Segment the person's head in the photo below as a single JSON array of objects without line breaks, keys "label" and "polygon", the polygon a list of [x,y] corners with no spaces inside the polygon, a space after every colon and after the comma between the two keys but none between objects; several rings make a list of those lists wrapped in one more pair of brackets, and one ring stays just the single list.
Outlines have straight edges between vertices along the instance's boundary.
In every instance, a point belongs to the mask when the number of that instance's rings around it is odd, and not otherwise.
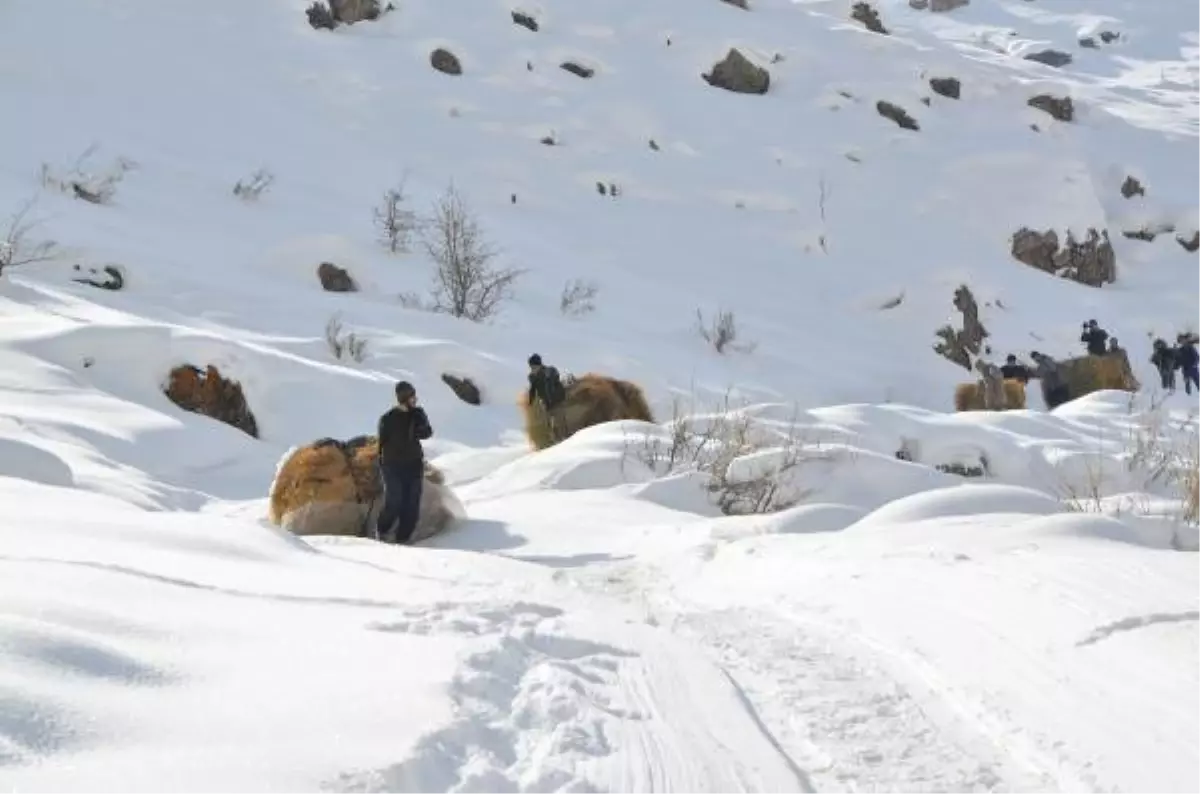
[{"label": "person's head", "polygon": [[1031,351],[1030,356],[1032,360],[1036,361],[1040,361],[1043,357],[1041,353],[1035,350],[1036,351]]},{"label": "person's head", "polygon": [[1090,328],[1094,328],[1098,327],[1097,320],[1093,319],[1088,320],[1087,325]]},{"label": "person's head", "polygon": [[542,359],[540,355],[535,353],[528,358],[528,364],[531,370],[536,371],[542,367],[543,365]]},{"label": "person's head", "polygon": [[1166,347],[1166,342],[1161,338],[1156,338],[1153,343],[1153,347],[1158,348],[1162,348]]},{"label": "person's head", "polygon": [[1006,358],[1006,364],[1017,364],[1017,359],[1014,354],[1009,354]]},{"label": "person's head", "polygon": [[416,392],[412,384],[406,381],[399,381],[395,387],[395,395],[398,404],[408,406],[415,404],[416,400]]},{"label": "person's head", "polygon": [[1109,341],[1110,347],[1117,347],[1119,342],[1118,338],[1114,337],[1110,337]]}]

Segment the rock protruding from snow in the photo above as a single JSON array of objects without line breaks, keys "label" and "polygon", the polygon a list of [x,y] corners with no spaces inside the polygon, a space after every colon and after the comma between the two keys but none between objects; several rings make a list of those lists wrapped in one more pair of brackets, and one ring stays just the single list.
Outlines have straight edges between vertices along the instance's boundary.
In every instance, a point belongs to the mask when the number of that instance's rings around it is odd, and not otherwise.
[{"label": "rock protruding from snow", "polygon": [[254,438],[259,438],[256,420],[249,408],[241,385],[237,382],[223,377],[215,366],[209,365],[204,371],[192,365],[182,365],[171,371],[165,393],[168,398],[179,407],[187,411],[207,416],[241,430]]},{"label": "rock protruding from snow", "polygon": [[930,88],[936,93],[942,96],[953,99],[960,99],[961,93],[961,83],[958,79],[951,77],[934,77],[929,80]]},{"label": "rock protruding from snow", "polygon": [[855,2],[852,7],[851,14],[851,18],[863,25],[866,29],[872,32],[884,35],[891,35],[882,23],[878,12],[873,6],[866,2]]},{"label": "rock protruding from snow", "polygon": [[751,94],[765,94],[769,88],[770,76],[768,70],[753,63],[736,48],[731,48],[725,57],[713,67],[709,74],[702,75],[703,79],[711,85],[736,93]]},{"label": "rock protruding from snow", "polygon": [[339,267],[329,262],[322,262],[317,269],[317,276],[324,290],[332,292],[354,292],[358,289],[355,282],[347,270]]},{"label": "rock protruding from snow", "polygon": [[[294,449],[279,465],[269,493],[269,521],[297,535],[372,535],[381,505],[383,491],[377,468],[378,446],[375,437],[361,436],[344,442],[328,438]],[[435,467],[426,462],[417,526],[410,541],[423,540],[446,529],[456,519],[465,517],[463,506],[444,481],[444,475]]]},{"label": "rock protruding from snow", "polygon": [[480,389],[470,378],[462,377],[447,373],[442,373],[441,379],[463,402],[476,406],[480,405],[482,401]]},{"label": "rock protruding from snow", "polygon": [[438,48],[433,50],[430,56],[430,65],[436,70],[445,74],[456,76],[461,75],[463,71],[459,58],[445,48]]},{"label": "rock protruding from snow", "polygon": [[306,10],[309,23],[315,29],[333,29],[342,24],[348,25],[363,21],[372,21],[378,19],[382,12],[379,0],[329,0],[325,2],[319,0],[310,5]]},{"label": "rock protruding from snow", "polygon": [[[124,269],[117,265],[106,265],[99,269],[92,267],[87,269],[88,275],[82,275],[72,278],[74,282],[110,291],[120,291],[126,286],[126,279]],[[82,268],[76,264],[74,268],[77,272],[82,272]]]},{"label": "rock protruding from snow", "polygon": [[539,31],[539,25],[534,17],[521,11],[515,10],[511,12],[512,20],[516,25],[523,27],[533,32]]},{"label": "rock protruding from snow", "polygon": [[1040,94],[1030,98],[1027,102],[1029,106],[1043,111],[1059,121],[1064,122],[1071,122],[1074,118],[1074,106],[1071,97],[1057,97],[1047,94]]},{"label": "rock protruding from snow", "polygon": [[1055,68],[1060,68],[1071,63],[1074,58],[1069,54],[1058,50],[1048,49],[1024,55],[1025,60],[1037,62]]},{"label": "rock protruding from snow", "polygon": [[596,71],[592,68],[573,61],[567,61],[560,64],[560,68],[584,79],[591,78]]},{"label": "rock protruding from snow", "polygon": [[969,0],[930,0],[929,5],[930,12],[941,13],[951,11],[969,4]]},{"label": "rock protruding from snow", "polygon": [[962,330],[957,330],[948,324],[935,331],[940,341],[935,344],[934,349],[938,354],[968,370],[972,370],[972,357],[978,356],[989,333],[980,321],[978,304],[970,289],[964,284],[955,291],[953,304],[962,316]]},{"label": "rock protruding from snow", "polygon": [[920,128],[916,120],[900,106],[885,100],[881,100],[876,103],[876,111],[882,116],[892,121],[903,129],[918,131]]},{"label": "rock protruding from snow", "polygon": [[1135,177],[1130,175],[1125,178],[1120,188],[1120,191],[1123,197],[1127,199],[1137,196],[1145,196],[1145,189],[1141,182]]},{"label": "rock protruding from snow", "polygon": [[1195,252],[1200,249],[1200,231],[1195,231],[1190,238],[1178,235],[1176,237],[1177,242],[1188,252]]},{"label": "rock protruding from snow", "polygon": [[1065,243],[1060,246],[1058,233],[1052,229],[1040,232],[1024,226],[1011,237],[1011,253],[1014,258],[1025,264],[1051,274],[1090,286],[1098,287],[1116,280],[1116,259],[1107,232],[1089,228],[1085,240],[1077,241],[1072,232],[1068,231]]}]

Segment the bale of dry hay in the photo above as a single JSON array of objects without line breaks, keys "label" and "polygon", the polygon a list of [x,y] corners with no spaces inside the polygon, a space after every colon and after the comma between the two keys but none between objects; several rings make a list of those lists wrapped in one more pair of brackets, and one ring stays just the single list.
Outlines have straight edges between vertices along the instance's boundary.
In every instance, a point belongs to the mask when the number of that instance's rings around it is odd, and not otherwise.
[{"label": "bale of dry hay", "polygon": [[258,429],[255,417],[250,410],[241,385],[237,382],[222,376],[215,366],[209,365],[203,370],[197,367],[185,364],[171,370],[163,393],[177,406],[187,411],[207,416],[239,429],[253,437],[258,439]]},{"label": "bale of dry hay", "polygon": [[[373,436],[361,436],[342,442],[332,439],[324,439],[292,450],[280,462],[269,494],[269,521],[298,535],[372,535],[382,503],[382,484],[377,471],[378,443]],[[465,509],[444,481],[443,473],[427,461],[418,522],[411,540],[416,542],[443,531],[456,519],[465,517]]]},{"label": "bale of dry hay", "polygon": [[1135,392],[1141,387],[1133,373],[1127,354],[1123,349],[1100,356],[1087,355],[1066,359],[1060,362],[1064,379],[1068,389],[1069,399],[1073,400],[1096,391],[1108,389]]},{"label": "bale of dry hay", "polygon": [[[955,410],[959,412],[975,410],[984,410],[984,403],[983,394],[984,386],[982,381],[960,384],[955,388],[954,397]],[[1006,401],[1006,406],[1003,410],[1023,410],[1026,406],[1026,394],[1025,385],[1018,379],[1003,379],[1003,385]]]},{"label": "bale of dry hay", "polygon": [[540,450],[554,445],[584,428],[606,422],[630,419],[654,422],[653,417],[643,392],[636,384],[594,373],[589,373],[572,380],[564,379],[566,398],[553,412],[554,416],[548,416],[540,401],[536,400],[532,406],[527,404],[527,391],[522,391],[517,402],[523,414],[526,435],[534,449]]}]

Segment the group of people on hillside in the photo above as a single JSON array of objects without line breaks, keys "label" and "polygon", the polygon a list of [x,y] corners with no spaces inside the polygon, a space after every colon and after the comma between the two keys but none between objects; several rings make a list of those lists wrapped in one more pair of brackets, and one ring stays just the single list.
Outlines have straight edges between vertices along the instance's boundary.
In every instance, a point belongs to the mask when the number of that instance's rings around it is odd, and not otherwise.
[{"label": "group of people on hillside", "polygon": [[[1176,345],[1170,348],[1162,338],[1154,340],[1151,361],[1159,372],[1164,390],[1175,392],[1175,370],[1182,370],[1186,394],[1191,394],[1194,384],[1200,392],[1200,357],[1196,345],[1200,340],[1195,333],[1179,333],[1176,338]],[[1069,400],[1069,388],[1059,362],[1044,353],[1032,351],[1030,356],[1034,363],[1032,368],[1018,362],[1016,355],[1008,355],[1005,363],[1000,369],[1003,378],[1019,380],[1024,384],[1033,379],[1041,379],[1047,408],[1053,408]],[[1102,356],[1123,352],[1117,338],[1112,336],[1093,319],[1084,323],[1080,339],[1089,355]]]},{"label": "group of people on hillside", "polygon": [[[379,418],[377,429],[378,447],[378,466],[383,488],[383,503],[376,521],[375,539],[401,544],[408,543],[418,523],[425,475],[424,451],[421,442],[430,438],[434,432],[426,411],[418,405],[416,390],[409,381],[400,381],[394,386],[396,404]],[[529,367],[527,401],[532,406],[536,400],[540,401],[551,422],[555,421],[557,407],[565,400],[566,392],[556,368],[543,365],[540,355],[534,354],[528,358]]]}]

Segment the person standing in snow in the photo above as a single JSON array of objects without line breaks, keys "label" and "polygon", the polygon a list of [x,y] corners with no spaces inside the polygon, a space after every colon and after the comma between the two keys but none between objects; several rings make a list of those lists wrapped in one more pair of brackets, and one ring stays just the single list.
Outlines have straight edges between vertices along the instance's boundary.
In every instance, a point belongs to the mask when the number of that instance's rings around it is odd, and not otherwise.
[{"label": "person standing in snow", "polygon": [[1099,327],[1096,320],[1092,319],[1083,325],[1083,332],[1079,340],[1085,344],[1089,355],[1102,356],[1107,352],[1106,342],[1108,338],[1108,333]]},{"label": "person standing in snow", "polygon": [[1194,384],[1200,392],[1200,354],[1196,349],[1197,335],[1184,333],[1177,336],[1178,345],[1175,351],[1176,364],[1182,371],[1185,384],[1185,392],[1190,395]]},{"label": "person standing in snow", "polygon": [[395,385],[396,405],[380,417],[378,425],[379,468],[384,490],[384,502],[377,521],[377,539],[386,541],[392,525],[397,524],[393,542],[400,544],[408,543],[417,525],[424,480],[424,454],[421,442],[431,437],[433,431],[424,409],[418,406],[415,388],[405,380]]},{"label": "person standing in snow", "polygon": [[1031,357],[1036,364],[1032,376],[1041,380],[1044,400],[1047,408],[1052,409],[1068,401],[1069,397],[1069,390],[1064,378],[1060,364],[1049,356],[1036,351],[1031,351]]},{"label": "person standing in snow", "polygon": [[541,356],[535,353],[528,358],[529,366],[527,404],[532,407],[536,399],[540,401],[545,411],[552,435],[556,441],[563,439],[565,430],[559,408],[566,398],[566,392],[556,367],[544,365]]},{"label": "person standing in snow", "polygon": [[1019,380],[1023,384],[1027,384],[1031,376],[1029,368],[1022,364],[1018,363],[1017,357],[1010,353],[1006,358],[1006,363],[1000,369],[1003,378]]},{"label": "person standing in snow", "polygon": [[1162,387],[1170,393],[1175,392],[1175,370],[1177,366],[1176,351],[1168,346],[1164,339],[1158,338],[1152,344],[1153,351],[1150,361],[1155,367],[1160,376]]}]

